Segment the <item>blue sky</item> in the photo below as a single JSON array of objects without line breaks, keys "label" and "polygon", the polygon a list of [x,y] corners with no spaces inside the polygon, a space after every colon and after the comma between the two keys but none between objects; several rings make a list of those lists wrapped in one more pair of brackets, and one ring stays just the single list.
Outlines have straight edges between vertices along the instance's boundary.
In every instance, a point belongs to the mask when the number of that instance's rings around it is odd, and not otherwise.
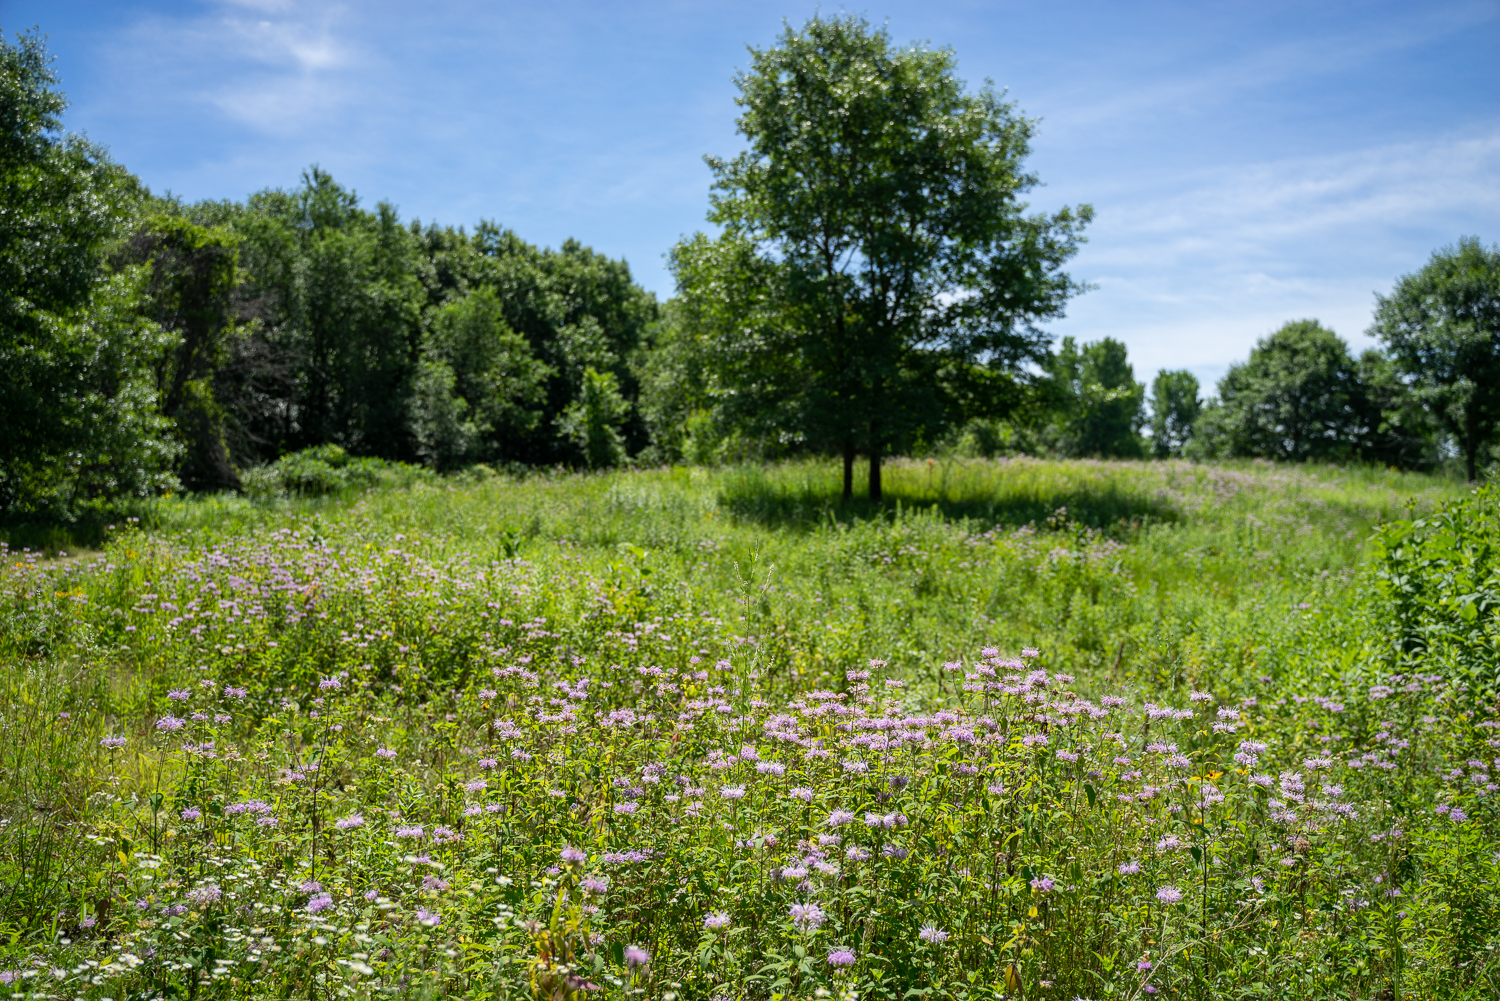
[{"label": "blue sky", "polygon": [[[1111,335],[1126,342],[1140,378],[1162,367],[1188,367],[1209,383],[1284,320],[1315,316],[1361,348],[1375,293],[1463,234],[1500,242],[1500,4],[1492,0],[1419,3],[1056,3],[973,2],[850,4],[847,9],[886,23],[895,39],[952,46],[964,79],[1003,86],[1026,114],[1042,119],[1031,165],[1046,184],[1030,197],[1038,209],[1091,201],[1098,217],[1073,273],[1098,285],[1050,329],[1085,341]],[[241,198],[255,189],[296,185],[300,170],[316,161],[371,203],[389,199],[405,217],[468,225],[489,217],[546,246],[571,236],[630,263],[639,281],[665,298],[672,290],[661,255],[680,236],[702,228],[709,177],[701,156],[735,152],[733,72],[747,64],[745,45],[770,45],[785,19],[799,25],[820,8],[787,2],[328,2],[324,0],[0,0],[0,26],[9,34],[36,23],[46,34],[72,105],[65,122],[103,145],[154,189],[190,198]]]}]

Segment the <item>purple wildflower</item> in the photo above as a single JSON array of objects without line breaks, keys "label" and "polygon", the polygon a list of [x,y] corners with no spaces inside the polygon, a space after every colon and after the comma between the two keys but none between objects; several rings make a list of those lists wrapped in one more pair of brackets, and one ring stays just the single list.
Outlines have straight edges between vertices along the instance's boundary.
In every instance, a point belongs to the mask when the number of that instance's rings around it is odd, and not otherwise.
[{"label": "purple wildflower", "polygon": [[191,890],[187,894],[188,900],[196,906],[203,907],[218,901],[222,896],[222,890],[216,885],[208,884]]},{"label": "purple wildflower", "polygon": [[816,931],[826,919],[823,911],[817,904],[808,903],[806,904],[793,904],[789,910],[789,915],[795,928],[799,931],[804,932]]}]

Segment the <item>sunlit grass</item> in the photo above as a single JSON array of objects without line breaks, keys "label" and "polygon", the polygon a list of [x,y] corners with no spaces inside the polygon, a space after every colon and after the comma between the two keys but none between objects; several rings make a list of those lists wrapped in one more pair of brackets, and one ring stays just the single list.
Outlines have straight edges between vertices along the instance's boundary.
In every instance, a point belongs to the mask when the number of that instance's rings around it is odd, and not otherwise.
[{"label": "sunlit grass", "polygon": [[[1496,820],[1487,792],[1491,711],[1436,679],[1392,683],[1388,623],[1368,581],[1366,540],[1372,527],[1463,494],[1453,481],[1371,470],[1016,460],[891,463],[885,505],[842,504],[832,464],[446,480],[334,499],[252,503],[232,497],[156,502],[91,560],[12,560],[0,578],[0,779],[10,791],[0,832],[0,965],[25,992],[59,997],[462,996],[801,997],[853,989],[862,997],[1142,997],[1150,985],[1170,997],[1488,996],[1495,984]],[[792,905],[817,904],[823,921],[798,927]],[[888,747],[854,738],[921,731]],[[652,956],[632,968],[627,946]]]}]

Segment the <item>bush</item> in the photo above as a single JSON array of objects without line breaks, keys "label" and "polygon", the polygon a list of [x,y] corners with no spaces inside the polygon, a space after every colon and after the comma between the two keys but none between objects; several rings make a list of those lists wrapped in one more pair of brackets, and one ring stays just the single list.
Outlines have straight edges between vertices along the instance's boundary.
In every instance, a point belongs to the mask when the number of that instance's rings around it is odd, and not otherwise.
[{"label": "bush", "polygon": [[1477,693],[1494,695],[1500,687],[1500,574],[1500,491],[1489,485],[1458,501],[1450,502],[1428,517],[1393,523],[1380,529],[1375,540],[1383,589],[1394,604],[1394,642],[1397,657],[1404,662],[1421,663],[1427,672],[1436,668],[1456,680],[1466,680]]},{"label": "bush", "polygon": [[431,474],[417,466],[368,457],[352,457],[340,446],[330,444],[307,449],[283,456],[272,464],[247,471],[241,477],[244,492],[253,499],[264,500],[282,497],[313,497],[339,495],[380,486],[408,486],[421,479],[430,478]]}]

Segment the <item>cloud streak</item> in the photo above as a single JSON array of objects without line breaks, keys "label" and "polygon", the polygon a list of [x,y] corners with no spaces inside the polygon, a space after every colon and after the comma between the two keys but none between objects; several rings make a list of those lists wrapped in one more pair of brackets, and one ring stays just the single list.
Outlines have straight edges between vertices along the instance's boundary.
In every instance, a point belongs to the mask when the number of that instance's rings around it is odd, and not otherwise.
[{"label": "cloud streak", "polygon": [[347,26],[349,11],[341,4],[225,0],[199,16],[177,19],[151,15],[128,28],[127,44],[113,51],[120,77],[140,81],[134,94],[119,99],[149,100],[209,106],[234,123],[268,136],[284,137],[325,124],[336,113],[352,104],[357,95],[356,78],[369,71],[372,58],[357,47]]},{"label": "cloud streak", "polygon": [[[1369,320],[1373,291],[1389,289],[1398,273],[1418,267],[1428,251],[1459,236],[1491,229],[1500,217],[1500,127],[1483,132],[1448,135],[1432,141],[1384,145],[1332,155],[1279,159],[1242,167],[1211,169],[1162,179],[1150,189],[1119,192],[1115,209],[1104,205],[1090,244],[1078,261],[1078,270],[1101,288],[1078,302],[1057,331],[1088,339],[1111,335],[1126,342],[1143,375],[1162,367],[1191,367],[1208,376],[1223,371],[1225,356],[1244,356],[1257,338],[1289,319],[1317,315],[1358,346]],[[1337,254],[1320,255],[1309,268],[1309,248],[1337,248]]]}]

